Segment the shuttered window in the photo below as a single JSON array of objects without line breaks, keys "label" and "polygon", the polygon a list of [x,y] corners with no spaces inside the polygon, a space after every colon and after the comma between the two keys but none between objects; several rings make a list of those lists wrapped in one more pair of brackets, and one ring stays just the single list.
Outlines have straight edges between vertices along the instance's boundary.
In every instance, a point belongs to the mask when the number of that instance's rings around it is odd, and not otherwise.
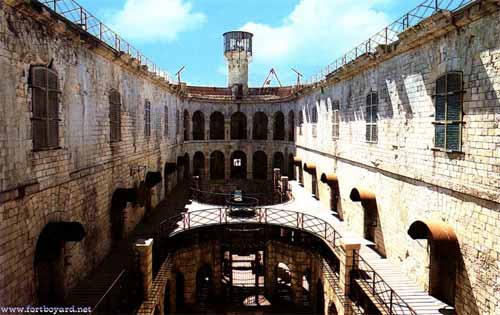
[{"label": "shuttered window", "polygon": [[333,101],[332,104],[332,138],[334,139],[338,139],[339,137],[339,125],[340,121],[339,108],[339,101]]},{"label": "shuttered window", "polygon": [[462,114],[463,91],[462,78],[462,72],[450,72],[437,79],[436,83],[435,106],[435,147],[438,148],[451,151],[461,151]]},{"label": "shuttered window", "polygon": [[[317,107],[313,105],[311,117],[312,129],[312,135],[313,137],[317,137],[317,130],[318,114]],[[318,99],[318,103],[319,105],[319,101]]]},{"label": "shuttered window", "polygon": [[166,105],[164,108],[164,134],[165,138],[168,138],[169,134],[168,123],[169,119],[168,121],[169,116],[168,113],[168,108]]},{"label": "shuttered window", "polygon": [[378,116],[378,97],[377,93],[373,92],[368,94],[366,100],[366,141],[374,143],[378,141],[377,116]]},{"label": "shuttered window", "polygon": [[58,148],[59,144],[59,92],[58,77],[56,72],[44,66],[36,66],[31,69],[32,105],[32,109],[33,113],[32,120],[33,150],[38,150]]},{"label": "shuttered window", "polygon": [[121,99],[120,94],[115,90],[111,90],[109,96],[109,102],[110,106],[109,110],[110,128],[110,142],[116,142],[121,140]]},{"label": "shuttered window", "polygon": [[180,114],[179,110],[176,110],[176,135],[179,135],[180,131]]},{"label": "shuttered window", "polygon": [[145,102],[144,113],[144,134],[146,138],[149,138],[151,134],[151,105],[149,101],[147,101]]},{"label": "shuttered window", "polygon": [[302,129],[304,121],[303,109],[302,111],[302,108],[299,112],[299,135],[302,135]]}]

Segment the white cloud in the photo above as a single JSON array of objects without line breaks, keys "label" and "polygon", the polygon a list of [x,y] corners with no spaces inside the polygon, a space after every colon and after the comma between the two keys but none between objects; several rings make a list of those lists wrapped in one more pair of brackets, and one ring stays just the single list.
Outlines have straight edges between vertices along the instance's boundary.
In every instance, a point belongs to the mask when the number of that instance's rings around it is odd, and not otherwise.
[{"label": "white cloud", "polygon": [[206,21],[206,17],[203,13],[197,12],[193,12],[192,4],[184,0],[127,0],[123,8],[114,14],[110,20],[110,26],[125,38],[130,40],[146,42],[149,41],[171,41],[175,39],[180,32],[195,29],[202,25]]},{"label": "white cloud", "polygon": [[289,66],[297,65],[298,66],[325,65],[355,46],[359,44],[390,23],[387,15],[374,9],[375,5],[389,0],[301,0],[279,26],[275,27],[265,24],[248,22],[239,29],[254,33],[254,64],[258,67],[274,67],[289,71]]}]

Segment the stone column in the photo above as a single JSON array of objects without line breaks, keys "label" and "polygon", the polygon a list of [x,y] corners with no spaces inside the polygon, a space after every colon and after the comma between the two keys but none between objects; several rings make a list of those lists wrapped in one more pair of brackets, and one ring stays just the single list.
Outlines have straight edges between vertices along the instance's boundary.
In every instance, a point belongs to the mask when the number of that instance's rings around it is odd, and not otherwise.
[{"label": "stone column", "polygon": [[153,281],[152,253],[153,249],[153,239],[151,238],[146,240],[142,239],[138,239],[134,245],[134,249],[136,257],[137,265],[137,269],[140,275],[141,280],[142,296],[143,300],[146,300],[151,292]]},{"label": "stone column", "polygon": [[280,182],[279,181],[281,177],[281,170],[278,168],[274,168],[273,171],[273,190],[275,193],[279,192],[279,186]]},{"label": "stone column", "polygon": [[352,304],[351,300],[349,296],[350,292],[350,284],[351,276],[350,274],[357,263],[355,257],[359,254],[360,244],[358,241],[347,238],[343,238],[341,242],[341,246],[344,251],[339,258],[341,261],[340,265],[339,278],[339,284],[340,288],[343,292],[344,299],[345,303],[338,303],[338,313],[341,314],[348,315],[352,314]]}]

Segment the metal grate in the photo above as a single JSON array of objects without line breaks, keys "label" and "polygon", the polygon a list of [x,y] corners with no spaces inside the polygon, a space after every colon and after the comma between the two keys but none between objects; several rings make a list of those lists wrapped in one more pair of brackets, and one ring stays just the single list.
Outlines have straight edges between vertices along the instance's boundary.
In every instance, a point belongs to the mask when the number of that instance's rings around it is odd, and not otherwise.
[{"label": "metal grate", "polygon": [[321,81],[325,79],[327,75],[341,68],[363,55],[375,53],[378,46],[385,47],[398,40],[398,35],[404,31],[416,25],[425,19],[440,11],[456,11],[478,0],[425,0],[421,4],[398,19],[391,24],[375,34],[371,37],[331,63],[309,79],[308,84],[313,84]]},{"label": "metal grate", "polygon": [[81,29],[107,45],[111,48],[119,52],[124,52],[138,60],[141,65],[147,67],[147,70],[164,79],[169,83],[174,84],[168,72],[162,70],[154,63],[128,42],[122,38],[115,32],[105,25],[98,19],[75,1],[73,0],[41,0],[36,2],[38,2],[42,4],[51,11],[57,14],[66,20],[74,24]]}]

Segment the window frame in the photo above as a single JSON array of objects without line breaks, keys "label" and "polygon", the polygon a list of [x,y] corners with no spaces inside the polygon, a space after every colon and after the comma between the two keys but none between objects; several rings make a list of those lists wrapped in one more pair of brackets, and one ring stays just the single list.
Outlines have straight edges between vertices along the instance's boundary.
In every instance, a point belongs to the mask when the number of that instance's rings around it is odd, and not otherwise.
[{"label": "window frame", "polygon": [[[433,95],[434,101],[434,121],[432,122],[434,126],[434,146],[432,150],[448,152],[450,153],[455,152],[461,153],[463,144],[462,138],[463,134],[463,126],[465,122],[463,120],[463,96],[464,94],[463,71],[449,71],[437,78],[435,82],[435,94]],[[448,119],[449,113],[448,108],[448,96],[459,95],[459,111],[458,109],[459,116],[458,120],[452,120]],[[450,149],[448,146],[448,125],[458,125],[459,128],[458,133],[458,149]],[[448,80],[451,75],[458,75],[460,80],[460,85],[459,89],[450,92],[448,89]],[[437,120],[437,100],[439,96],[444,97],[444,120]],[[436,141],[437,140],[436,131],[437,126],[444,126],[443,146],[437,146]],[[440,93],[438,91],[438,81],[444,77],[445,82],[444,91]]]},{"label": "window frame", "polygon": [[169,124],[169,118],[168,107],[166,104],[164,107],[164,135],[165,139],[168,139],[169,137],[169,127],[168,122]]},{"label": "window frame", "polygon": [[332,139],[336,140],[340,138],[340,103],[338,100],[334,100],[333,102],[332,100],[332,122],[331,120],[332,126]]},{"label": "window frame", "polygon": [[[109,109],[110,129],[110,143],[119,142],[122,140],[121,135],[121,96],[119,92],[115,89],[111,89],[109,95],[109,105],[110,105]],[[113,94],[118,96],[117,97],[118,102],[114,103],[113,102]],[[114,113],[118,120],[114,121],[113,120],[113,109],[117,111],[117,114],[116,112]],[[115,130],[117,131],[117,134],[113,135],[113,125],[116,124],[117,126]],[[115,137],[112,136],[114,135]]]},{"label": "window frame", "polygon": [[148,100],[146,100],[144,104],[144,137],[148,139],[151,137],[151,102]]},{"label": "window frame", "polygon": [[[379,103],[378,94],[376,91],[372,91],[366,96],[365,115],[365,139],[367,143],[378,143],[378,107]],[[376,131],[376,136],[372,136],[375,134],[373,131]],[[370,133],[366,132],[370,129]],[[375,96],[375,102],[373,101]],[[370,115],[369,113],[370,110]]]},{"label": "window frame", "polygon": [[[61,93],[58,73],[53,69],[51,69],[44,65],[39,65],[30,67],[30,86],[32,95],[31,96],[31,109],[32,147],[32,151],[42,151],[60,149],[59,138],[60,133],[59,130],[59,126],[61,119],[59,114],[60,108],[60,95]],[[42,95],[45,99],[45,116],[36,116],[36,107],[39,101],[35,99],[35,90],[39,90],[44,94]],[[41,140],[35,140],[35,137],[40,137],[37,130],[35,132],[35,121],[45,121],[45,133],[44,135],[45,145],[38,144]],[[55,112],[57,116],[56,118],[50,117],[50,93],[55,93],[57,96],[55,102],[57,109]],[[45,77],[44,75],[45,86],[37,85],[35,71],[44,71]],[[55,139],[54,138],[55,144],[53,145],[49,144],[51,139],[50,137],[51,133],[50,130],[51,122],[55,122],[56,122]],[[49,73],[55,77],[55,88],[50,88],[49,77]]]}]

